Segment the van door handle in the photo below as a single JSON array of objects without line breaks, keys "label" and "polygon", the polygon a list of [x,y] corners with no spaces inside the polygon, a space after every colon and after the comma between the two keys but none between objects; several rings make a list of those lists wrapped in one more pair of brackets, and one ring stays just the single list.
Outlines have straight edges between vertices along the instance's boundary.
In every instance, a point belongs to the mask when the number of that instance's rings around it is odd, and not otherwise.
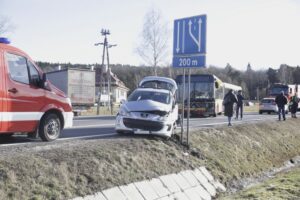
[{"label": "van door handle", "polygon": [[8,92],[13,93],[14,93],[14,94],[18,92],[19,91],[15,88],[10,88],[12,89],[8,89]]}]

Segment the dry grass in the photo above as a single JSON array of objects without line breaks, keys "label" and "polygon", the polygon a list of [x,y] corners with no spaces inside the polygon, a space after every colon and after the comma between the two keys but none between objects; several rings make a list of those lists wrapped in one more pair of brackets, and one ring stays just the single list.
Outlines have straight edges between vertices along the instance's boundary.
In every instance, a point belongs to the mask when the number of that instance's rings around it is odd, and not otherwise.
[{"label": "dry grass", "polygon": [[225,197],[219,199],[227,200],[238,199],[248,199],[246,200],[253,199],[280,199],[284,200],[288,199],[293,200],[300,199],[300,167],[284,173],[282,173],[271,179],[263,183],[245,190],[239,192],[239,193]]},{"label": "dry grass", "polygon": [[0,168],[0,199],[66,199],[93,193],[111,187],[175,172],[206,165],[216,177],[229,187],[234,180],[245,177],[256,176],[267,170],[280,165],[286,160],[300,154],[300,120],[290,120],[286,122],[275,122],[234,126],[230,128],[224,127],[197,131],[192,134],[191,139],[192,150],[189,156],[184,155],[183,147],[171,141],[167,141],[154,137],[133,137],[127,136],[108,139],[78,140],[65,142],[43,143],[36,145],[1,147]]}]

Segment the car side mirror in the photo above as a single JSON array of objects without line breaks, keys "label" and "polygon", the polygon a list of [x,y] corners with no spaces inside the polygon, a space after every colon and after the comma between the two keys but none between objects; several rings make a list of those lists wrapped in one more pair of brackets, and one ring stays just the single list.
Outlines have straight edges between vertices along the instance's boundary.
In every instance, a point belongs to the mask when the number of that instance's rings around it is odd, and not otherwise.
[{"label": "car side mirror", "polygon": [[43,73],[41,82],[40,86],[41,84],[41,88],[43,88],[47,90],[51,91],[51,89],[49,85],[46,73]]},{"label": "car side mirror", "polygon": [[176,104],[175,100],[173,100],[172,103],[172,111],[174,109]]},{"label": "car side mirror", "polygon": [[215,87],[218,88],[219,88],[219,83],[217,82],[215,82]]},{"label": "car side mirror", "polygon": [[123,99],[120,101],[120,104],[124,104],[126,101],[127,100]]},{"label": "car side mirror", "polygon": [[39,87],[41,87],[41,81],[39,75],[33,75],[35,76],[31,76],[31,81],[30,79],[31,83],[30,81],[31,85],[33,85]]}]

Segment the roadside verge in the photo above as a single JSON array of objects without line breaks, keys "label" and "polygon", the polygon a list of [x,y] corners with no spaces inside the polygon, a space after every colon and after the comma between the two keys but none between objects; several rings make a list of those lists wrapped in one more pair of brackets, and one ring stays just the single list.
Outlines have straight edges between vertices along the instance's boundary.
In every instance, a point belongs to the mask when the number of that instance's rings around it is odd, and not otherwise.
[{"label": "roadside verge", "polygon": [[16,147],[1,147],[0,168],[0,199],[69,199],[78,196],[84,196],[117,186],[159,177],[167,174],[178,173],[184,170],[192,170],[204,165],[214,176],[218,180],[228,188],[239,188],[235,181],[249,177],[258,177],[264,172],[280,166],[286,161],[300,154],[300,120],[289,120],[285,122],[273,122],[252,124],[243,124],[230,127],[223,127],[195,130],[191,135],[191,148],[188,152],[180,145],[172,141],[166,141],[156,137],[139,137],[125,136],[114,138],[77,140],[49,143],[41,143],[37,145],[24,145]]}]

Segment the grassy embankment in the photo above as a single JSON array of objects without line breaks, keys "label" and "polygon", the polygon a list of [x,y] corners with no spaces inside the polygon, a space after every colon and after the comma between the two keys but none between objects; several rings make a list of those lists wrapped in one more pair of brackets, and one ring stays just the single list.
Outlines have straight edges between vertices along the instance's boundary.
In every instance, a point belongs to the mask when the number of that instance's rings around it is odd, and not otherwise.
[{"label": "grassy embankment", "polygon": [[284,199],[284,200],[288,199],[293,200],[300,199],[300,168],[295,168],[290,171],[278,174],[276,177],[266,181],[266,182],[259,184],[248,189],[243,190],[233,195],[231,195],[221,198],[219,198],[223,200],[242,199],[248,200],[251,199]]},{"label": "grassy embankment", "polygon": [[218,179],[229,188],[235,180],[247,177],[255,177],[260,176],[262,172],[280,166],[286,161],[297,155],[300,155],[300,120],[289,119],[285,122],[274,122],[238,125],[231,127],[221,127],[195,131],[191,135],[191,150],[189,155],[184,154],[185,149],[178,144],[155,137],[136,137],[126,136],[115,138],[79,140],[50,143],[41,143],[37,145],[28,145],[1,147],[0,166],[0,199],[64,199],[91,194],[104,189],[119,185],[172,173],[205,165],[214,175]]}]

